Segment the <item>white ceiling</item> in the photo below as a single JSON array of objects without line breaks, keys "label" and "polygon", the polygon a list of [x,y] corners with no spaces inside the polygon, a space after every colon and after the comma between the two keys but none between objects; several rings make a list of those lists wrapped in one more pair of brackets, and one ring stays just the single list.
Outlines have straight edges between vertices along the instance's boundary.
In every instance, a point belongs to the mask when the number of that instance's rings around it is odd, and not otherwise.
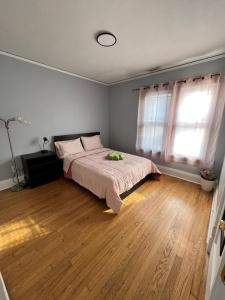
[{"label": "white ceiling", "polygon": [[[165,66],[177,64],[185,60],[192,60],[198,57],[206,57],[225,52],[225,0],[219,0],[123,0],[18,0],[0,0],[0,50],[77,74],[106,83],[111,83],[131,77],[138,74],[146,73],[147,70],[157,66]],[[101,30],[111,31],[117,38],[117,44],[113,47],[105,48],[97,44],[94,37]]]}]

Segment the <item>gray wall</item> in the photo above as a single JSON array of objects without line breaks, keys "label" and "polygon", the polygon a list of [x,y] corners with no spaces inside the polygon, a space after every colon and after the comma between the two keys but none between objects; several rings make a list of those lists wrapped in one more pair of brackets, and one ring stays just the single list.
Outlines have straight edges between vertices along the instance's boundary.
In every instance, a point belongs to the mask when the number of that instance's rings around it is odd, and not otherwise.
[{"label": "gray wall", "polygon": [[[102,134],[103,142],[107,147],[108,143],[113,148],[131,153],[135,153],[136,132],[137,128],[138,96],[138,92],[133,92],[132,89],[145,85],[190,77],[225,70],[225,59],[218,60],[184,68],[115,85],[109,88],[92,82],[67,75],[41,67],[0,55],[0,118],[8,118],[12,116],[21,115],[32,121],[31,127],[15,123],[11,123],[11,132],[16,156],[40,150],[40,141],[43,136],[52,137],[53,135],[66,134],[99,130]],[[0,121],[0,180],[12,177],[9,147],[5,130]],[[225,113],[224,115],[217,148],[215,167],[217,174],[219,174],[225,151]],[[180,164],[166,164],[170,166],[196,173],[197,169]]]},{"label": "gray wall", "polygon": [[[103,144],[108,145],[108,123],[109,118],[108,99],[108,88],[102,85],[67,75],[28,63],[4,56],[0,55],[0,118],[8,118],[14,116],[21,115],[32,121],[32,126],[26,126],[16,123],[11,123],[11,131],[13,143],[16,155],[33,152],[40,150],[39,141],[44,136],[50,137],[54,135],[77,133],[83,132],[98,131],[102,132]],[[6,179],[12,177],[10,158],[9,145],[7,140],[6,131],[0,121],[0,180]]]},{"label": "gray wall", "polygon": [[[131,90],[142,86],[151,84],[177,80],[209,73],[225,70],[225,58],[213,61],[196,65],[178,69],[173,71],[169,71],[164,73],[130,81],[115,85],[110,87],[109,95],[110,125],[109,138],[110,136],[110,145],[112,148],[131,153],[135,153],[135,147],[137,127],[138,97],[138,93]],[[225,115],[224,113],[218,144],[216,156],[215,167],[217,174],[219,174],[221,167],[225,151]],[[196,168],[180,164],[165,164],[168,166],[188,171],[194,173],[199,173]]]}]

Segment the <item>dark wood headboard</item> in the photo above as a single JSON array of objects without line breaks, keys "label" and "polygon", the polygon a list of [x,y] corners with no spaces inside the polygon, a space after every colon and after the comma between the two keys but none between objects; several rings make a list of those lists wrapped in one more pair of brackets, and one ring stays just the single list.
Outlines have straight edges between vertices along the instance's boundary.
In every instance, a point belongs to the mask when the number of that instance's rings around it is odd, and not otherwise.
[{"label": "dark wood headboard", "polygon": [[[100,132],[90,132],[88,133],[83,133],[75,134],[63,135],[53,136],[53,143],[59,141],[63,141],[76,139],[82,137],[80,136],[89,137],[96,135],[100,135]],[[58,159],[58,162],[60,170],[61,175],[63,175],[63,161],[62,159]],[[55,150],[55,145],[54,148]],[[82,144],[82,141],[81,142]]]},{"label": "dark wood headboard", "polygon": [[71,140],[76,139],[82,137],[80,136],[88,137],[96,135],[100,135],[100,132],[90,132],[88,133],[83,133],[75,134],[63,135],[53,136],[53,142],[62,141]]}]

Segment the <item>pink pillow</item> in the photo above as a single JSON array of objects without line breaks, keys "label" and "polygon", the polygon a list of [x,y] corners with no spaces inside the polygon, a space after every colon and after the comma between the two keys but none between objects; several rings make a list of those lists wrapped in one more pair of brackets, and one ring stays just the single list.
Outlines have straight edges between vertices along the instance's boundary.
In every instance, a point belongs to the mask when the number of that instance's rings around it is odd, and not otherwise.
[{"label": "pink pillow", "polygon": [[81,137],[82,143],[85,150],[85,151],[92,150],[100,148],[104,147],[103,146],[100,139],[100,135],[94,135],[96,136],[88,137]]},{"label": "pink pillow", "polygon": [[59,142],[55,142],[55,148],[56,146],[57,155],[60,157],[58,158],[63,158],[67,156],[68,155],[72,154],[76,154],[84,151],[84,149],[82,146],[80,138],[77,138],[79,139],[65,141]]}]

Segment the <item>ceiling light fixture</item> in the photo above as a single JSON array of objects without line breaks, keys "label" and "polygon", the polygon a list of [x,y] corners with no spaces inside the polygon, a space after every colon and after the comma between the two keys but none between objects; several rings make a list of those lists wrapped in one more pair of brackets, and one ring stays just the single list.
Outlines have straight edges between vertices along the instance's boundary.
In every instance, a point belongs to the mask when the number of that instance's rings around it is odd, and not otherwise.
[{"label": "ceiling light fixture", "polygon": [[116,44],[117,40],[115,36],[115,35],[111,34],[113,33],[107,32],[103,32],[99,33],[96,37],[96,40],[98,44],[104,47],[110,47]]}]

